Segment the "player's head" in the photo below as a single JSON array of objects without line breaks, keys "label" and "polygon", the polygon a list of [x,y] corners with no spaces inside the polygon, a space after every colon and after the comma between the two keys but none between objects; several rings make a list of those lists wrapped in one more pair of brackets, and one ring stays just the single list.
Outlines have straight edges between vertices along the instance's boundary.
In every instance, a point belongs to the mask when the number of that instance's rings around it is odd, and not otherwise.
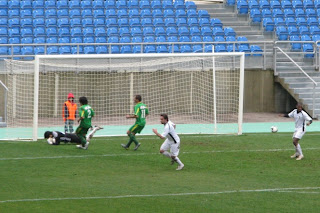
[{"label": "player's head", "polygon": [[141,95],[136,95],[134,101],[137,103],[141,102],[141,99],[142,101]]},{"label": "player's head", "polygon": [[296,106],[298,112],[302,111],[302,103],[300,102],[298,102]]},{"label": "player's head", "polygon": [[81,97],[80,96],[79,101],[81,105],[85,105],[88,104],[88,101],[86,97]]},{"label": "player's head", "polygon": [[161,124],[166,124],[167,123],[169,119],[167,114],[161,114],[160,116],[160,120]]},{"label": "player's head", "polygon": [[68,100],[70,101],[74,101],[74,97],[73,93],[69,93],[68,96]]},{"label": "player's head", "polygon": [[44,138],[47,139],[51,136],[52,136],[52,131],[46,131],[44,134]]}]

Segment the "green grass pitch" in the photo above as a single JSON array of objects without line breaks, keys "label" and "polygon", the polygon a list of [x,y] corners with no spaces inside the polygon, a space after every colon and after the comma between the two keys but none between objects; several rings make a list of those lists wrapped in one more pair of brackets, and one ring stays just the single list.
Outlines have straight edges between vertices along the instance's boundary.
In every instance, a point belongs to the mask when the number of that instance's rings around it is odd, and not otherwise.
[{"label": "green grass pitch", "polygon": [[125,150],[119,145],[127,142],[127,137],[93,138],[88,150],[79,150],[73,145],[50,146],[43,140],[36,142],[18,142],[0,141],[0,178],[1,182],[0,193],[0,212],[4,213],[21,212],[109,212],[254,212],[320,212],[320,148],[319,133],[308,132],[302,140],[301,144],[305,157],[301,162],[290,158],[294,151],[291,139],[291,133],[282,133],[246,134],[241,136],[219,135],[181,135],[181,151],[179,156],[186,167],[181,171],[176,171],[176,165],[169,165],[171,160],[157,153],[162,141],[155,136],[136,136],[142,144],[138,151],[133,151],[133,144],[130,150]]}]

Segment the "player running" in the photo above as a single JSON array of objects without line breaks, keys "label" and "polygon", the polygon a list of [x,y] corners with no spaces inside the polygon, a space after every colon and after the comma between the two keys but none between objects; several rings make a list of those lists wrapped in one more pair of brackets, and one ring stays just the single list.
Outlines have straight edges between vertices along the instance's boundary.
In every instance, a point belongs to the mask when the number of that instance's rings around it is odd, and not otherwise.
[{"label": "player running", "polygon": [[91,122],[92,116],[93,118],[95,114],[93,109],[88,105],[88,101],[86,97],[80,97],[79,100],[80,104],[79,115],[78,124],[80,121],[80,124],[76,130],[76,135],[80,138],[81,144],[82,145],[77,145],[77,148],[86,149],[88,149],[89,143],[90,142],[86,140],[86,135],[89,129],[90,127],[91,129]]},{"label": "player running", "polygon": [[301,140],[306,131],[306,125],[309,126],[312,122],[312,118],[303,110],[302,109],[302,105],[301,103],[297,103],[296,108],[291,112],[289,114],[281,115],[279,116],[294,118],[295,120],[295,130],[293,134],[293,142],[296,151],[294,155],[291,156],[291,158],[296,158],[296,160],[300,160],[304,158],[301,147],[299,143],[299,140]]},{"label": "player running", "polygon": [[132,118],[136,118],[136,122],[135,123],[127,132],[129,138],[130,138],[127,144],[128,145],[122,144],[121,145],[124,149],[128,149],[130,146],[133,141],[136,145],[134,149],[136,151],[139,147],[141,144],[137,141],[136,136],[135,138],[136,133],[141,133],[141,132],[145,126],[146,122],[146,118],[148,115],[149,114],[148,109],[145,104],[144,104],[140,101],[142,100],[141,95],[136,95],[134,99],[134,101],[136,104],[134,108],[134,115],[126,115],[126,117],[127,119]]},{"label": "player running", "polygon": [[[68,143],[74,143],[81,144],[81,141],[79,137],[74,133],[63,133],[59,131],[46,131],[44,134],[44,138],[47,139],[48,144],[53,145],[60,145],[61,142]],[[97,131],[104,128],[97,126],[95,126],[90,132],[86,138],[86,141],[89,142],[94,135],[96,131]]]},{"label": "player running", "polygon": [[[178,163],[178,166],[176,170],[182,170],[184,167],[184,165],[178,157],[178,156],[180,149],[180,139],[175,130],[175,124],[169,120],[168,115],[164,114],[160,114],[160,122],[165,125],[164,126],[164,132],[161,134],[158,133],[157,129],[153,129],[153,131],[156,135],[162,139],[166,139],[160,148],[160,153],[167,157],[171,158],[173,163],[176,162]],[[170,152],[167,151],[170,150]]]}]

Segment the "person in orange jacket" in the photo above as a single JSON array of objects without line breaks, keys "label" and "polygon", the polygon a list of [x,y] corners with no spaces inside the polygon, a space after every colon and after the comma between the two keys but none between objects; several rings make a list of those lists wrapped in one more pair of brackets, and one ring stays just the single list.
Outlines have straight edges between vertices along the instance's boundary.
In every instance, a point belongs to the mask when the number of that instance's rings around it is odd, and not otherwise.
[{"label": "person in orange jacket", "polygon": [[73,125],[76,118],[77,105],[74,101],[74,95],[71,93],[68,94],[68,99],[64,104],[62,112],[62,116],[65,123],[64,129],[66,134],[69,130],[69,133],[73,133]]}]

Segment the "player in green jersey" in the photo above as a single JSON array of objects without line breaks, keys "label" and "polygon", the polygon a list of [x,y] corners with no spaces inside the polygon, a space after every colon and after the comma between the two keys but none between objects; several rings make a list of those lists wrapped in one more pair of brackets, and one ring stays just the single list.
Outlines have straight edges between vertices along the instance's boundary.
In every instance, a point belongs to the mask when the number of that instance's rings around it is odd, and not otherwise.
[{"label": "player in green jersey", "polygon": [[136,136],[135,138],[136,133],[140,133],[143,129],[145,126],[146,122],[146,118],[149,113],[147,108],[146,105],[141,102],[141,95],[136,95],[134,99],[134,101],[136,104],[134,108],[134,115],[127,115],[126,118],[135,118],[136,120],[135,124],[132,126],[130,128],[127,132],[128,135],[130,139],[129,140],[127,144],[128,145],[122,144],[121,145],[122,147],[126,149],[128,149],[130,146],[132,142],[134,142],[136,146],[135,146],[134,150],[137,150],[141,144],[137,141]]},{"label": "player in green jersey", "polygon": [[76,135],[80,138],[81,142],[81,145],[77,145],[77,147],[83,149],[87,149],[89,145],[89,143],[86,139],[86,135],[89,129],[90,127],[91,129],[91,120],[94,115],[95,114],[93,109],[88,105],[88,101],[86,97],[80,97],[79,100],[80,104],[79,115],[78,124],[80,121],[80,124],[76,130]]}]

